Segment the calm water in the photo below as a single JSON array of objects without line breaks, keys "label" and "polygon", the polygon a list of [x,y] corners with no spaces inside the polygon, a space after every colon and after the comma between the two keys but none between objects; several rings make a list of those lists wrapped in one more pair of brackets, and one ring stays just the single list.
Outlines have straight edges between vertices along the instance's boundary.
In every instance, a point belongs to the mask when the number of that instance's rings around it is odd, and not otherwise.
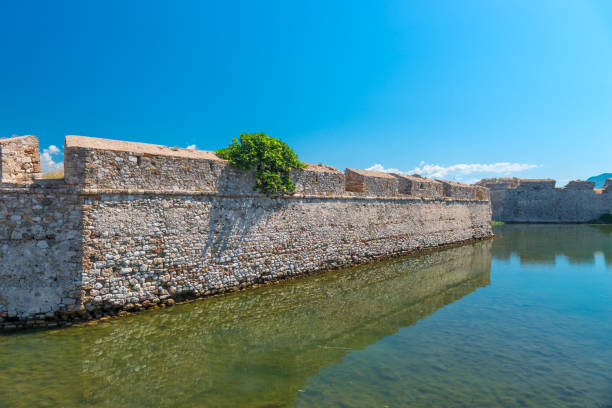
[{"label": "calm water", "polygon": [[336,272],[97,324],[58,330],[0,335],[0,407],[286,407],[432,407],[542,406],[547,407],[612,407],[612,227],[507,225],[495,228],[499,239]]}]

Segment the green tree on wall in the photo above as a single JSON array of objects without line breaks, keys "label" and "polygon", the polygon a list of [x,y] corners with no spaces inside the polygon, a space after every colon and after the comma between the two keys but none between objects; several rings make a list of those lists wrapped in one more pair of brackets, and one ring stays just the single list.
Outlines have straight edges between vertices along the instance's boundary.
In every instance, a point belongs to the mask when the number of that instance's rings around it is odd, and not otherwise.
[{"label": "green tree on wall", "polygon": [[227,148],[215,151],[218,156],[229,161],[229,163],[243,171],[255,169],[256,173],[256,184],[254,189],[268,195],[290,194],[295,192],[295,186],[290,177],[291,170],[305,168],[305,164],[300,162],[296,154],[287,144],[280,140],[269,136],[264,133],[254,133],[246,134],[242,133],[237,141],[235,137]]}]

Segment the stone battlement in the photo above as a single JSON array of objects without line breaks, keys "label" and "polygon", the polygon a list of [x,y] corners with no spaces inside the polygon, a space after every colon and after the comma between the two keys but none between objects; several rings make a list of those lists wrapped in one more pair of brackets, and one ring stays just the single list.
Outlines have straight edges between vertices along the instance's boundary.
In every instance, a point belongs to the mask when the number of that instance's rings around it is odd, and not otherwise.
[{"label": "stone battlement", "polygon": [[[556,181],[552,179],[531,179],[509,178],[489,178],[478,181],[476,185],[488,188],[490,190],[505,190],[509,189],[532,190],[550,190],[554,189],[559,190],[571,190],[588,191],[595,190],[595,183],[590,181],[578,180],[569,181],[564,187],[556,187]],[[612,179],[607,179],[602,191],[612,192]]]},{"label": "stone battlement", "polygon": [[0,183],[26,183],[41,177],[41,166],[38,139],[34,136],[26,136],[16,137],[5,139],[0,139]]},{"label": "stone battlement", "polygon": [[490,189],[493,219],[506,222],[544,222],[557,223],[572,222],[577,223],[590,221],[612,212],[612,179],[608,179],[604,188],[600,191],[594,189],[595,183],[587,181],[578,180],[570,181],[565,187],[555,187],[555,180],[549,179],[540,179],[495,178],[491,179],[484,179],[475,184]]},{"label": "stone battlement", "polygon": [[[174,191],[237,195],[264,196],[252,190],[256,180],[253,172],[242,172],[230,166],[226,160],[220,158],[213,152],[80,136],[65,136],[64,164],[65,184],[82,190],[119,191]],[[441,180],[433,180],[421,177],[353,169],[346,169],[345,174],[330,166],[319,164],[308,164],[305,169],[294,170],[291,177],[296,185],[296,194],[320,196],[352,196],[440,198],[478,200],[489,200],[488,192],[481,187]],[[3,183],[30,183],[41,177],[38,141],[33,135],[18,138],[0,139],[0,146],[4,146],[3,162],[6,175],[3,179]]]},{"label": "stone battlement", "polygon": [[487,188],[416,177],[347,169],[345,173],[323,164],[312,164],[291,174],[297,193],[281,197],[268,197],[252,190],[256,180],[252,172],[241,173],[211,152],[68,135],[65,142],[65,178],[61,180],[41,180],[38,140],[32,136],[0,140],[3,155],[0,194],[0,328],[41,327],[170,304],[178,300],[211,295],[287,278],[409,253],[426,248],[491,237],[490,204]]}]

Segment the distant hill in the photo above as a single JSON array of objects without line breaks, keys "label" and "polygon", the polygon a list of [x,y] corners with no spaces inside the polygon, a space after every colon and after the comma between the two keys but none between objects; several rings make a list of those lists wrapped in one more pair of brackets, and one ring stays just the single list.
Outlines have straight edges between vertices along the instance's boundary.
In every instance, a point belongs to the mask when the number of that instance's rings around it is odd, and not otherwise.
[{"label": "distant hill", "polygon": [[595,182],[595,188],[601,188],[603,187],[605,182],[607,178],[612,178],[612,173],[604,173],[597,176],[594,176],[587,179],[587,181],[591,181]]},{"label": "distant hill", "polygon": [[61,169],[59,170],[42,174],[42,179],[63,179],[64,177],[64,169]]}]

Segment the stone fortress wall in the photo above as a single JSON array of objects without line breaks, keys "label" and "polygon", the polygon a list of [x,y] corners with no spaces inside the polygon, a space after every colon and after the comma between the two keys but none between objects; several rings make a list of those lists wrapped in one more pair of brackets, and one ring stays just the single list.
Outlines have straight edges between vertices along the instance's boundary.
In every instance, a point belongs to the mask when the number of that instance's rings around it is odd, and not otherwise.
[{"label": "stone fortress wall", "polygon": [[[177,300],[231,291],[284,278],[361,263],[429,248],[491,236],[489,195],[486,188],[406,176],[347,169],[345,173],[326,165],[310,165],[291,174],[296,186],[296,195],[272,198],[253,191],[254,173],[241,173],[211,152],[76,136],[65,137],[65,178],[61,180],[41,180],[39,167],[22,165],[22,172],[3,174],[0,190],[0,327],[48,326],[162,305],[171,305]],[[13,163],[40,163],[37,138],[30,136],[2,140],[3,151],[18,145],[23,154],[9,156],[7,168],[20,168]]]},{"label": "stone fortress wall", "polygon": [[563,188],[555,188],[556,180],[549,179],[531,180],[533,179],[501,178],[499,179],[485,179],[475,184],[489,189],[492,209],[492,216],[494,220],[507,222],[558,223],[583,223],[597,219],[604,214],[612,213],[612,179],[608,179],[603,189],[599,190],[594,189],[595,182],[577,180],[571,181]]}]

